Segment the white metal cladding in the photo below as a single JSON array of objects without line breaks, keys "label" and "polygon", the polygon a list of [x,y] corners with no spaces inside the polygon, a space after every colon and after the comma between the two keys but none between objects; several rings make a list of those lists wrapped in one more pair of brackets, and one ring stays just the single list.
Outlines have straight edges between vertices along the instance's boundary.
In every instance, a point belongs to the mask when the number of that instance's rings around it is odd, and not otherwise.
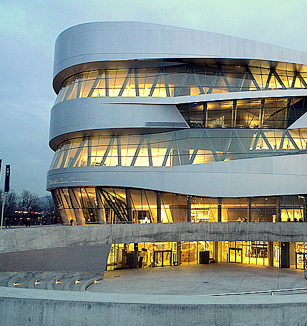
[{"label": "white metal cladding", "polygon": [[61,33],[56,42],[54,68],[54,77],[67,68],[81,64],[102,61],[146,59],[204,58],[219,58],[263,60],[286,62],[300,64],[307,64],[307,54],[305,53],[250,40],[215,33],[196,30],[142,22],[98,22],[78,25],[70,28]]},{"label": "white metal cladding", "polygon": [[[168,105],[160,104],[156,105],[148,104],[129,104],[105,103],[104,98],[85,98],[62,102],[54,106],[51,113],[50,134],[50,145],[54,150],[62,139],[73,137],[69,134],[81,131],[91,131],[103,129],[119,129],[117,133],[122,133],[127,129],[131,130],[136,129],[142,129],[148,132],[150,129],[163,131],[172,130],[180,128],[190,128],[178,110],[175,105]],[[66,134],[67,136],[59,137]]]},{"label": "white metal cladding", "polygon": [[306,113],[297,120],[290,126],[289,125],[288,129],[307,129],[307,115]]},{"label": "white metal cladding", "polygon": [[58,169],[49,171],[47,185],[49,190],[61,187],[87,186],[124,187],[146,189],[198,196],[219,197],[246,197],[303,194],[307,193],[307,155],[303,154],[248,159],[192,165],[170,167],[95,167]]},{"label": "white metal cladding", "polygon": [[[97,64],[103,64],[108,61],[124,65],[129,68],[129,64],[137,65],[138,60],[151,60],[139,62],[138,68],[146,67],[146,63],[158,65],[157,60],[184,59],[241,59],[251,62],[255,60],[295,63],[298,70],[300,64],[307,64],[307,54],[267,44],[219,34],[161,25],[136,22],[102,22],[78,25],[63,32],[58,38],[56,43],[54,73],[54,85],[57,92],[64,79],[85,69],[101,69]],[[307,156],[302,154],[272,157],[258,158],[193,165],[150,167],[122,167],[92,166],[51,170],[48,174],[47,188],[50,190],[62,187],[91,187],[95,186],[140,188],[199,196],[218,197],[238,197],[307,194],[307,174],[306,170]],[[60,142],[69,138],[102,134],[111,129],[115,130],[117,135],[133,133],[160,132],[174,129],[174,123],[178,123],[178,129],[190,128],[174,105],[178,104],[239,99],[250,99],[278,97],[307,96],[307,89],[277,89],[272,90],[232,92],[215,94],[205,94],[177,97],[151,98],[123,97],[77,98],[59,103],[53,107],[51,115],[50,145],[55,150]],[[173,123],[173,128],[162,127],[150,130],[148,122],[158,122]],[[306,117],[302,116],[292,127],[302,128],[306,126]]]},{"label": "white metal cladding", "polygon": [[[276,90],[258,91],[208,94],[193,96],[185,96],[178,98],[171,97],[165,98],[158,98],[116,97],[110,98],[106,97],[77,99],[61,102],[57,104],[53,107],[51,112],[50,133],[50,144],[53,149],[71,134],[80,131],[106,129],[117,129],[119,134],[124,133],[126,128],[133,129],[141,128],[144,129],[149,129],[147,122],[169,122],[169,127],[166,126],[158,128],[161,132],[172,129],[189,128],[189,127],[179,112],[175,105],[187,103],[196,103],[204,101],[215,101],[239,99],[251,99],[275,97],[296,96],[307,96],[307,90],[286,89],[284,90]],[[290,129],[303,128],[300,123],[297,128],[295,122]],[[176,128],[174,124],[177,124]]]}]

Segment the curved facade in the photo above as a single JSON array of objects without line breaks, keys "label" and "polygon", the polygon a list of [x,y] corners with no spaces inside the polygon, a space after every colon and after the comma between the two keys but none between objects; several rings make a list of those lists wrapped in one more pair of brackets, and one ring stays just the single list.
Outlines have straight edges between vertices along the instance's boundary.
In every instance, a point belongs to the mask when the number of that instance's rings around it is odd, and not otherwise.
[{"label": "curved facade", "polygon": [[[53,85],[58,97],[51,111],[50,146],[55,152],[48,174],[47,188],[52,192],[64,223],[78,224],[208,222],[306,222],[307,175],[305,168],[307,161],[307,54],[258,42],[207,32],[141,22],[99,22],[75,26],[61,33],[56,42]],[[124,245],[112,249],[114,263],[119,261],[118,252],[122,250],[126,256],[133,251],[141,265],[156,265],[156,258],[171,264],[195,261],[200,262],[201,252],[209,252],[210,258],[219,261],[243,262],[285,267],[306,268],[305,242],[286,242],[248,241],[238,238],[238,241],[202,241],[183,243]]]}]

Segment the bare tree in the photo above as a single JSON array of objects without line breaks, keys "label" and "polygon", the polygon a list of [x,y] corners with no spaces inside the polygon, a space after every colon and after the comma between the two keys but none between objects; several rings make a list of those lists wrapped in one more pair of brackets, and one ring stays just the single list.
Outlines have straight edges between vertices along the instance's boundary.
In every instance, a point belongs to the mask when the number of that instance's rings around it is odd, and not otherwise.
[{"label": "bare tree", "polygon": [[40,204],[38,195],[34,194],[27,190],[23,190],[23,191],[20,197],[19,205],[22,209],[23,210],[27,212],[31,212],[33,211],[35,212],[40,210]]},{"label": "bare tree", "polygon": [[57,210],[56,206],[53,199],[51,195],[47,195],[49,196],[42,197],[41,200],[41,207],[43,211],[50,213],[55,213]]},{"label": "bare tree", "polygon": [[[6,194],[5,204],[4,211],[4,217],[9,219],[12,224],[13,220],[15,221],[15,212],[17,208],[17,201],[18,197],[16,193],[12,190],[7,193]],[[4,196],[3,197],[3,192],[1,189],[0,191],[0,212],[2,211],[2,207]]]},{"label": "bare tree", "polygon": [[[6,214],[10,212],[14,212],[16,210],[17,202],[18,195],[12,190],[6,194],[5,206],[4,209],[4,213]],[[2,210],[2,205],[4,197],[3,195],[3,191],[1,189],[0,191],[0,207]]]}]

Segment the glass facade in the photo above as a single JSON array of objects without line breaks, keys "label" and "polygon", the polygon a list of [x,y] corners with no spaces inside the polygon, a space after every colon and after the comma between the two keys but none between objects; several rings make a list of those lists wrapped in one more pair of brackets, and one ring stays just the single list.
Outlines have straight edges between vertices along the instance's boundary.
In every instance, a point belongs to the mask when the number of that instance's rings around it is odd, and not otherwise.
[{"label": "glass facade", "polygon": [[71,219],[77,224],[99,223],[104,224],[129,223],[166,223],[189,222],[195,223],[204,222],[300,222],[306,221],[306,195],[296,196],[247,197],[243,198],[212,198],[191,196],[146,190],[122,188],[105,188],[101,187],[91,188],[74,187],[57,189],[52,192],[64,223],[68,224]]},{"label": "glass facade", "polygon": [[303,242],[297,242],[295,245],[295,253],[296,257],[295,258],[296,268],[299,269],[303,269],[303,270],[307,269],[307,243]]},{"label": "glass facade", "polygon": [[208,102],[203,102],[178,105],[178,109],[190,126],[192,128],[247,128],[270,129],[278,129],[287,128],[305,113],[307,112],[307,102],[305,97],[280,97],[278,98],[265,98],[233,100]]},{"label": "glass facade", "polygon": [[162,267],[169,266],[188,265],[218,263],[227,263],[248,264],[262,266],[282,267],[285,259],[291,264],[287,267],[304,270],[307,266],[307,243],[302,242],[292,243],[288,243],[288,250],[286,254],[281,252],[284,243],[276,242],[254,241],[191,241],[187,242],[136,243],[118,244],[112,245],[111,251],[108,259],[107,270],[130,268]]},{"label": "glass facade", "polygon": [[[294,63],[296,57],[303,63],[304,55],[286,50],[275,54],[276,48],[233,38],[228,40],[236,49],[226,44],[220,52],[221,40],[212,35],[204,38],[201,33],[187,32],[192,38],[185,44],[193,44],[193,40],[208,43],[208,50],[198,46],[198,58],[194,58],[192,49],[182,52],[165,47],[161,50],[153,51],[152,44],[157,45],[165,28],[150,28],[153,44],[141,43],[135,59],[132,51],[113,53],[115,48],[96,53],[92,47],[105,33],[118,35],[114,21],[110,30],[108,25],[86,25],[86,31],[79,25],[74,35],[62,33],[56,46],[54,87],[57,97],[52,113],[50,144],[55,151],[47,182],[64,225],[125,224],[133,233],[135,229],[159,229],[159,233],[137,239],[145,240],[176,240],[181,242],[130,243],[112,244],[107,269],[158,267],[212,263],[216,262],[303,269],[307,268],[307,242],[274,242],[256,241],[256,233],[265,232],[262,239],[287,240],[291,238],[288,230],[298,236],[303,224],[292,224],[307,222],[307,194],[304,189],[303,154],[307,153],[307,128],[288,130],[290,126],[307,113],[307,65]],[[110,109],[116,105],[121,105],[120,110],[128,109],[130,119],[146,106],[141,118],[136,120],[135,126],[119,123],[115,110]],[[103,182],[103,174],[123,172],[114,183]],[[167,111],[168,122],[160,115],[155,118],[155,105]],[[185,31],[167,27],[167,35],[178,37]],[[212,163],[253,158],[243,164]],[[137,30],[134,22],[133,27],[126,30],[139,36],[147,31]],[[152,183],[155,172],[166,177],[159,183]],[[243,188],[235,183],[241,175],[247,180]],[[179,181],[183,174],[190,184],[181,186]],[[162,230],[180,230],[184,231],[174,235]],[[131,226],[156,222],[157,227],[149,226]],[[192,196],[193,193],[213,195],[218,197]],[[181,122],[172,122],[172,115],[177,117],[181,115]],[[170,187],[166,183],[178,178],[178,183]],[[134,241],[138,238],[130,237],[116,241]],[[208,163],[204,171],[195,165]],[[185,225],[167,225],[162,223],[185,223]],[[258,159],[280,155],[278,159]],[[83,47],[87,55],[78,55]],[[224,58],[217,58],[216,53],[223,53]],[[226,197],[219,197],[221,187]],[[256,57],[265,59],[253,59],[252,53],[257,53]],[[303,118],[297,125],[305,126]],[[160,58],[163,51],[168,58]],[[252,194],[263,195],[256,197],[247,197]],[[193,190],[193,179],[198,182]],[[67,114],[67,123],[61,123]],[[206,241],[210,238],[224,241]],[[85,40],[83,31],[90,37]],[[200,223],[216,223],[207,226]],[[90,105],[96,106],[92,113]],[[233,198],[237,194],[246,196]],[[143,127],[137,122],[143,120]],[[128,167],[116,169],[107,167]],[[269,192],[273,196],[263,196]],[[173,168],[185,165],[190,167]],[[126,48],[131,48],[129,41]],[[217,185],[210,190],[213,183]]]},{"label": "glass facade", "polygon": [[214,246],[214,242],[206,241],[191,241],[189,242],[176,242],[138,243],[118,244],[112,245],[107,264],[107,270],[130,268],[159,267],[185,265],[193,265],[201,263],[204,263],[203,252],[207,252],[207,260],[205,263],[214,262],[214,257],[217,253],[217,246]]},{"label": "glass facade", "polygon": [[232,64],[227,64],[207,63],[200,65],[194,64],[178,63],[172,66],[157,68],[105,69],[88,71],[76,74],[65,80],[62,85],[56,101],[56,103],[77,98],[94,97],[173,97],[205,94],[250,91],[256,91],[282,89],[303,89],[307,88],[307,74],[305,66],[301,66],[299,72],[290,64],[279,68],[269,67],[268,62],[254,61],[254,65],[237,65],[234,60]]},{"label": "glass facade", "polygon": [[235,263],[240,263],[251,264],[256,265],[269,266],[269,243],[261,241],[231,241],[229,242],[225,242],[225,247],[228,243],[228,254],[226,262]]},{"label": "glass facade", "polygon": [[191,129],[157,134],[120,136],[96,136],[71,139],[60,144],[49,169],[92,166],[174,166],[190,164],[198,164],[239,159],[288,154],[298,152],[307,148],[307,135],[306,131],[279,129]]}]

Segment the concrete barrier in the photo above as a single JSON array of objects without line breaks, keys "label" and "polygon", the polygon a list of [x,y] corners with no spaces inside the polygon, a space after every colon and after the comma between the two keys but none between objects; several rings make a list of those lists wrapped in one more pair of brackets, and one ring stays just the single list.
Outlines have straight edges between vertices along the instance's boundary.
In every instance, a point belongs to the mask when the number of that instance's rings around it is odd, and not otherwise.
[{"label": "concrete barrier", "polygon": [[224,297],[203,296],[163,295],[83,293],[56,291],[0,288],[0,326],[47,326],[55,325],[59,326],[80,325],[114,326],[163,325],[173,326],[198,325],[262,325],[306,325],[307,299],[306,295],[277,296],[261,295],[228,296]]},{"label": "concrete barrier", "polygon": [[256,222],[244,223],[231,222],[227,223],[171,223],[127,224],[68,226],[4,229],[0,233],[0,253],[17,252],[32,250],[50,249],[53,248],[95,246],[109,244],[155,242],[205,241],[259,241],[282,242],[307,242],[307,223],[301,223],[279,222],[281,223]]},{"label": "concrete barrier", "polygon": [[111,244],[130,243],[159,242],[204,241],[254,241],[287,242],[307,242],[307,223],[268,223],[264,222],[258,223],[238,223],[232,222],[228,223],[175,223],[169,224],[165,223],[100,225],[70,226],[39,227],[33,228],[16,228],[1,230],[0,235],[0,272],[15,271],[62,271],[95,272],[104,271]]},{"label": "concrete barrier", "polygon": [[106,268],[107,261],[111,245],[93,245],[89,246],[71,246],[39,249],[4,253],[0,254],[0,272],[20,272],[43,271],[66,272],[98,272],[103,274]]}]

